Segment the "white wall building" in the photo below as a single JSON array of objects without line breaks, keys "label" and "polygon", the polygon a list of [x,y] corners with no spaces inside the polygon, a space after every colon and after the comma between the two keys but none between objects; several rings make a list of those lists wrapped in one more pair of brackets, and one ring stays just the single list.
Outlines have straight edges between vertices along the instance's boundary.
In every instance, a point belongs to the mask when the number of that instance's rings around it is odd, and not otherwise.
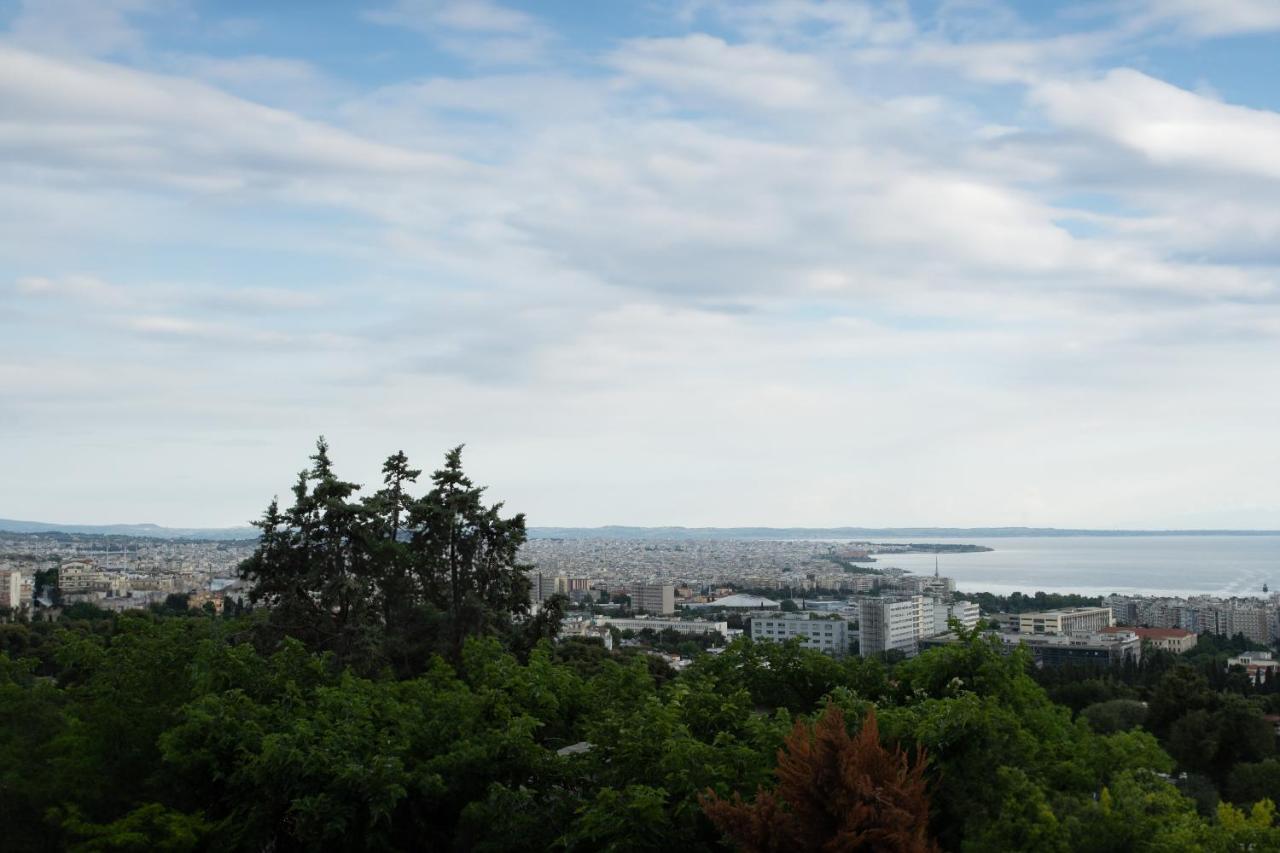
[{"label": "white wall building", "polygon": [[845,620],[836,618],[811,618],[811,613],[785,613],[750,618],[750,635],[752,640],[780,642],[799,637],[804,647],[816,650],[839,657],[848,654],[850,647],[850,636],[849,625]]},{"label": "white wall building", "polygon": [[859,601],[860,654],[865,657],[883,653],[895,648],[909,657],[918,653],[920,639],[931,634],[934,626],[933,600],[918,596],[869,598]]},{"label": "white wall building", "polygon": [[595,618],[595,624],[609,626],[624,630],[640,631],[646,629],[658,632],[669,630],[688,635],[700,635],[718,632],[727,636],[728,626],[724,621],[717,622],[653,618],[620,618],[600,616]]},{"label": "white wall building", "polygon": [[954,619],[966,630],[971,630],[976,627],[980,618],[980,609],[976,603],[964,601],[949,602],[934,598],[932,602],[932,613],[933,617],[931,635],[943,634],[950,630],[949,620]]}]

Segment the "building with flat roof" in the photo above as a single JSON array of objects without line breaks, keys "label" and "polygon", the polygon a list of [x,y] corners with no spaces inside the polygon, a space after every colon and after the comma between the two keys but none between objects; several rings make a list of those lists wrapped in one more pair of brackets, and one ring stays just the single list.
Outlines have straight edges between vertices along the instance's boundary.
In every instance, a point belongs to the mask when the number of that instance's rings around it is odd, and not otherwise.
[{"label": "building with flat roof", "polygon": [[725,621],[713,622],[708,621],[652,618],[620,618],[600,616],[594,619],[596,624],[609,626],[624,630],[640,631],[648,629],[657,632],[672,630],[678,633],[694,636],[716,633],[727,636],[728,626]]},{"label": "building with flat roof", "polygon": [[897,650],[910,657],[918,653],[920,640],[933,633],[934,619],[932,600],[917,596],[868,598],[859,601],[858,606],[860,654],[865,657]]},{"label": "building with flat roof", "polygon": [[842,657],[849,653],[852,637],[848,622],[842,619],[829,617],[813,618],[813,614],[806,613],[778,613],[765,616],[755,616],[750,619],[750,636],[753,641],[781,642],[799,637],[803,646],[837,657]]},{"label": "building with flat roof", "polygon": [[16,611],[30,608],[33,597],[33,579],[16,568],[12,569],[0,569],[0,608],[6,608]]},{"label": "building with flat roof", "polygon": [[631,606],[633,611],[662,615],[675,614],[675,588],[673,584],[635,584],[631,590]]},{"label": "building with flat roof", "polygon": [[1074,664],[1118,665],[1130,661],[1136,664],[1141,661],[1141,639],[1132,631],[1102,633],[1040,634],[1023,632],[1013,633],[1001,633],[997,635],[1009,651],[1020,645],[1028,647],[1032,653],[1037,666],[1046,667]]},{"label": "building with flat roof", "polygon": [[945,633],[950,630],[949,622],[954,619],[962,627],[968,630],[974,629],[978,624],[980,617],[980,610],[977,604],[965,601],[948,602],[934,597],[932,601],[932,612],[933,620],[932,629],[928,634],[933,635]]},{"label": "building with flat roof", "polygon": [[1096,633],[1115,624],[1110,607],[1080,607],[1057,610],[1023,613],[1018,616],[1018,632],[1025,634],[1067,635],[1081,633]]}]

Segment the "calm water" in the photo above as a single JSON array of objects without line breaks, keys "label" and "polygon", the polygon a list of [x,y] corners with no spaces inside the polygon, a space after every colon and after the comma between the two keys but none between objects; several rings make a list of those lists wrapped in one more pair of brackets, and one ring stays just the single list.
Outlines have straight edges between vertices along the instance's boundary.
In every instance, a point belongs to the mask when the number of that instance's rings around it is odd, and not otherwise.
[{"label": "calm water", "polygon": [[[1272,592],[1280,592],[1280,536],[1221,536],[1081,537],[915,540],[911,541],[979,544],[996,549],[992,552],[938,555],[941,574],[955,578],[962,591],[988,591],[996,593],[1048,591],[1096,595],[1109,593],[1260,595],[1265,582]],[[879,555],[875,568],[899,567],[917,573],[933,573],[935,556],[928,554]]]}]

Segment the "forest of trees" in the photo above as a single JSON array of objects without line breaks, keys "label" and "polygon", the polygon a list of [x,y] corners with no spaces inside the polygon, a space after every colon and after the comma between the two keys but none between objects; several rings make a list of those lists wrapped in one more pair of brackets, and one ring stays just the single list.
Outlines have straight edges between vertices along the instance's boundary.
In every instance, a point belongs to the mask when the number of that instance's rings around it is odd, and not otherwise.
[{"label": "forest of trees", "polygon": [[977,634],[902,662],[830,658],[796,646],[738,639],[719,655],[703,654],[677,676],[657,657],[580,640],[555,643],[562,602],[530,617],[527,581],[516,556],[525,533],[522,516],[504,516],[462,472],[460,450],[451,451],[423,494],[412,496],[418,475],[401,453],[387,460],[382,487],[368,496],[336,476],[322,443],[284,510],[273,503],[260,523],[263,541],[243,569],[255,606],[228,616],[171,607],[120,615],[70,608],[58,622],[0,624],[0,846],[13,850],[148,851],[456,850],[681,851],[1193,851],[1280,850],[1273,802],[1280,784],[1274,733],[1261,716],[1275,700],[1217,665],[1233,647],[1227,640],[1186,661],[1160,657],[1129,671],[1036,671],[1022,651],[1008,656]]}]

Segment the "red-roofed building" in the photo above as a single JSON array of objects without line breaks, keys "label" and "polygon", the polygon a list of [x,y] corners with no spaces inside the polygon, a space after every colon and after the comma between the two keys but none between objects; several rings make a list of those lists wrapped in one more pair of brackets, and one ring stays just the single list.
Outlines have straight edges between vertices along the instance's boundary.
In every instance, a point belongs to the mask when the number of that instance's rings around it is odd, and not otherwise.
[{"label": "red-roofed building", "polygon": [[1149,644],[1154,648],[1165,650],[1178,654],[1189,651],[1196,646],[1199,637],[1194,633],[1185,629],[1173,628],[1158,628],[1121,626],[1102,628],[1102,633],[1132,632],[1137,634],[1143,642]]}]

